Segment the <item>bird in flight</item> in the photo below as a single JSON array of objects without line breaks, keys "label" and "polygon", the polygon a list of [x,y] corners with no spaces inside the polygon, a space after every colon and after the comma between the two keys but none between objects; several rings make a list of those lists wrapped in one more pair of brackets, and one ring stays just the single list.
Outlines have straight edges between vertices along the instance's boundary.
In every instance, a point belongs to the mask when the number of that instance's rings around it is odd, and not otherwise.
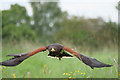
[{"label": "bird in flight", "polygon": [[[15,66],[19,64],[25,60],[26,59],[30,57],[31,56],[35,55],[36,53],[48,50],[49,52],[48,56],[55,57],[59,58],[60,61],[62,57],[73,57],[73,54],[75,56],[84,63],[89,66],[90,66],[93,70],[95,66],[97,68],[106,67],[110,67],[113,65],[105,64],[93,58],[91,58],[77,52],[70,48],[57,43],[53,43],[55,44],[49,44],[51,45],[41,47],[30,52],[18,54],[7,55],[7,56],[11,56],[15,57],[8,60],[1,62],[0,61],[0,65],[7,66]],[[69,54],[70,53],[72,54]]]}]

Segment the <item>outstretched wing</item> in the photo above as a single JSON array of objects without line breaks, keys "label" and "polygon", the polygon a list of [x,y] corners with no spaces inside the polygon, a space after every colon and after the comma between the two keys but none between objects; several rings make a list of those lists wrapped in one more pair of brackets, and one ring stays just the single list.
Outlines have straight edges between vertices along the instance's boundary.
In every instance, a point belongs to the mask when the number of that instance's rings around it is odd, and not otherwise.
[{"label": "outstretched wing", "polygon": [[63,50],[65,50],[69,52],[75,56],[84,63],[89,66],[93,69],[94,69],[94,67],[100,68],[101,67],[111,67],[113,65],[105,64],[93,58],[88,57],[79,53],[78,53],[70,48],[66,47],[64,47]]},{"label": "outstretched wing", "polygon": [[7,66],[15,66],[19,64],[25,60],[26,59],[33,55],[34,55],[39,52],[44,51],[48,48],[44,47],[41,47],[39,48],[27,53],[16,54],[8,55],[6,56],[13,56],[15,57],[8,60],[1,62],[0,61],[0,65]]}]

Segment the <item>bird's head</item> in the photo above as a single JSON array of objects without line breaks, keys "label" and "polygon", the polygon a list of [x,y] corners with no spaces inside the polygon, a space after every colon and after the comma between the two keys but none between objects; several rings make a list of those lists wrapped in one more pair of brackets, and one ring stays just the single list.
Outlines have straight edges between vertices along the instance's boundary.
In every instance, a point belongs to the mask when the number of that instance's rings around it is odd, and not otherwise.
[{"label": "bird's head", "polygon": [[52,49],[49,51],[54,52],[56,51],[55,48],[50,48]]},{"label": "bird's head", "polygon": [[52,44],[48,46],[47,45],[47,49],[49,50],[49,52],[59,53],[62,49],[63,47],[64,46],[57,43],[53,43],[55,44]]}]

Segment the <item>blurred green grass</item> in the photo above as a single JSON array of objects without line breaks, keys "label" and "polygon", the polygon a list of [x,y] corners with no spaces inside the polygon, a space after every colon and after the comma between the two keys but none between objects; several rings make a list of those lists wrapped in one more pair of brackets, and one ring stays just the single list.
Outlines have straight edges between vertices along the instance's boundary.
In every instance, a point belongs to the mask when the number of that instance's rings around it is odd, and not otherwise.
[{"label": "blurred green grass", "polygon": [[[17,79],[18,78],[52,78],[66,78],[70,77],[81,78],[117,78],[118,76],[118,54],[117,49],[113,49],[113,50],[107,48],[102,51],[98,50],[99,51],[93,51],[93,53],[91,54],[88,53],[90,52],[80,51],[74,48],[73,49],[74,49],[87,56],[98,59],[100,61],[108,64],[112,64],[114,66],[107,68],[98,68],[92,69],[88,66],[81,62],[81,61],[74,57],[75,58],[64,58],[60,61],[56,58],[51,58],[46,55],[48,55],[48,51],[42,52],[35,55],[29,58],[23,62],[19,65],[15,67],[5,67],[3,71],[2,72],[2,77],[5,78],[13,78],[12,74],[14,73]],[[17,54],[31,51],[43,45],[36,44],[32,44],[26,43],[25,44],[21,43],[19,44],[7,44],[9,45],[3,44],[2,58],[2,62],[3,61],[10,58],[12,57],[6,57],[6,55],[11,54]],[[67,73],[71,75],[64,75],[62,74]],[[85,73],[85,75],[80,74],[82,73]],[[70,47],[72,48],[72,45]],[[79,71],[79,72],[76,71],[80,70]],[[73,73],[70,73],[71,72]],[[74,74],[76,75],[73,75]]]}]

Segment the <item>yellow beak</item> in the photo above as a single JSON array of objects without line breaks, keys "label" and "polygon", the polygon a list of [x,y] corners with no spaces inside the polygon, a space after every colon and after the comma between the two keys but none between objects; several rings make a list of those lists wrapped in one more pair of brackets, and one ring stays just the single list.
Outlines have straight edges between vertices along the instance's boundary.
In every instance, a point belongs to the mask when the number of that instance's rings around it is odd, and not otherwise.
[{"label": "yellow beak", "polygon": [[52,47],[51,51],[55,51],[54,47],[53,49]]}]

